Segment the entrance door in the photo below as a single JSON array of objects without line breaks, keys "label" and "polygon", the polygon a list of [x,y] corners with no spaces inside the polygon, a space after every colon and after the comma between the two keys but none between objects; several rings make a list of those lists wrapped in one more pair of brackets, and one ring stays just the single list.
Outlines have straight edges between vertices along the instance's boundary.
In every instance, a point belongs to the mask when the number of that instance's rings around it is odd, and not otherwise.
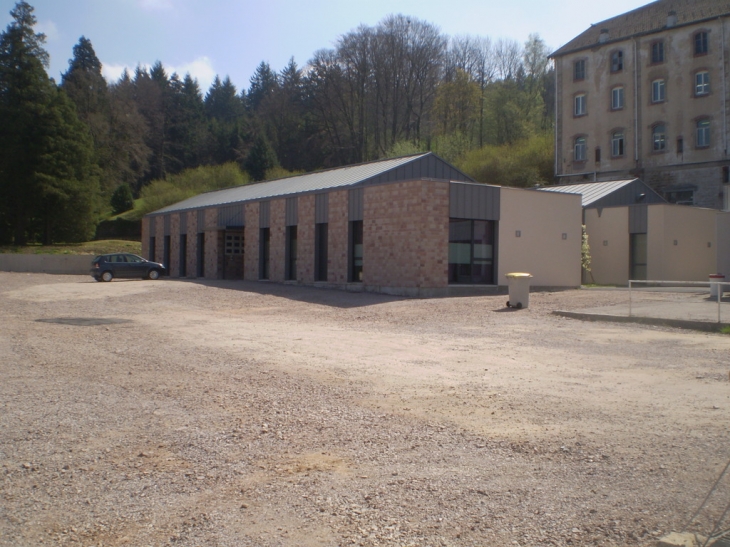
[{"label": "entrance door", "polygon": [[647,280],[647,234],[630,234],[630,279],[635,280]]},{"label": "entrance door", "polygon": [[242,231],[226,231],[224,234],[224,246],[223,279],[244,279],[243,269],[244,259],[243,255],[244,251],[244,236]]}]

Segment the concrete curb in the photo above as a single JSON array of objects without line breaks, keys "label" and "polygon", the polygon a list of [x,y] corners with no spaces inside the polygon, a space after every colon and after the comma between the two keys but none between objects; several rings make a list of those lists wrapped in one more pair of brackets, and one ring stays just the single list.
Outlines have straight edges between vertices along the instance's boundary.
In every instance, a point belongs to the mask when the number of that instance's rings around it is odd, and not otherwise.
[{"label": "concrete curb", "polygon": [[587,313],[564,311],[557,310],[552,312],[555,315],[575,319],[590,321],[596,321],[622,323],[632,323],[659,326],[663,326],[708,332],[719,332],[721,329],[730,325],[729,323],[714,323],[710,322],[650,317],[622,316],[606,314]]}]

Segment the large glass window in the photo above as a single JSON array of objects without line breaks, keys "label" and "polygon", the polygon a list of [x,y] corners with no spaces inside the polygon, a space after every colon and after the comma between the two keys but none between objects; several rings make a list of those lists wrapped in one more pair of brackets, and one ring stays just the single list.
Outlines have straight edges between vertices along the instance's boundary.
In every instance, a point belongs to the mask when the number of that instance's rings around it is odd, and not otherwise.
[{"label": "large glass window", "polygon": [[449,283],[474,284],[494,284],[494,257],[495,221],[456,219],[450,219],[449,232]]},{"label": "large glass window", "polygon": [[297,280],[297,226],[288,226],[286,229],[286,280]]},{"label": "large glass window", "polygon": [[664,63],[664,45],[663,41],[657,41],[652,44],[651,57],[651,61],[653,64]]},{"label": "large glass window", "polygon": [[623,65],[623,53],[620,49],[612,53],[611,58],[611,72],[617,72],[623,70],[624,66]]},{"label": "large glass window", "polygon": [[574,116],[582,116],[586,114],[586,94],[581,94],[574,97]]},{"label": "large glass window", "polygon": [[586,70],[585,72],[586,65],[586,61],[583,59],[575,61],[574,66],[574,80],[578,81],[580,80],[584,80],[586,75]]},{"label": "large glass window", "polygon": [[612,110],[619,110],[624,108],[624,87],[617,87],[612,89],[612,97],[611,106]]},{"label": "large glass window", "polygon": [[260,228],[259,251],[259,279],[269,279],[270,248],[270,228]]},{"label": "large glass window", "polygon": [[666,150],[666,129],[664,124],[657,124],[652,128],[652,132],[653,152],[662,152]]},{"label": "large glass window", "polygon": [[620,157],[624,155],[624,135],[623,131],[617,131],[612,134],[612,157]]},{"label": "large glass window", "polygon": [[666,91],[665,80],[661,79],[652,81],[652,102],[655,103],[664,101],[666,96]]},{"label": "large glass window", "polygon": [[586,149],[587,151],[586,138],[584,137],[577,137],[574,142],[574,161],[586,161]]},{"label": "large glass window", "polygon": [[704,31],[699,32],[695,35],[694,46],[694,55],[703,55],[708,53],[708,33]]},{"label": "large glass window", "polygon": [[319,223],[315,225],[315,281],[328,281],[328,223]]},{"label": "large glass window", "polygon": [[696,143],[698,148],[709,147],[710,145],[710,124],[709,120],[704,119],[697,122],[696,127]]},{"label": "large glass window", "polygon": [[363,221],[351,221],[350,226],[350,282],[362,282],[363,278]]},{"label": "large glass window", "polygon": [[710,76],[708,71],[702,71],[695,74],[695,95],[700,96],[709,94],[710,90]]}]

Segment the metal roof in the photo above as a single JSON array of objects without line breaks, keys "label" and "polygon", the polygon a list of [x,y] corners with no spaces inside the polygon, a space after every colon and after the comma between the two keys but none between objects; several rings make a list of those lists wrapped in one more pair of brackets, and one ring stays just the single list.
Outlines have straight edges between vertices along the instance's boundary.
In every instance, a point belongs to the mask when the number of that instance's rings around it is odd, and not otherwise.
[{"label": "metal roof", "polygon": [[630,179],[626,180],[621,180],[580,184],[575,184],[541,187],[536,189],[542,191],[557,192],[575,194],[580,194],[582,199],[582,206],[587,207],[601,199],[637,181],[641,179]]},{"label": "metal roof", "polygon": [[445,175],[449,181],[455,177],[459,180],[473,181],[471,179],[429,151],[428,153],[377,161],[316,172],[275,180],[245,185],[201,194],[155,211],[150,214],[160,214],[258,200],[359,185],[374,181],[381,182],[422,178],[441,178]]},{"label": "metal roof", "polygon": [[[550,55],[550,57],[557,57],[577,51],[601,45],[599,41],[602,29],[608,32],[608,43],[619,41],[635,36],[657,32],[718,17],[730,15],[730,0],[658,0],[641,7],[595,24]],[[671,27],[667,26],[669,12],[676,14],[676,23]]]}]

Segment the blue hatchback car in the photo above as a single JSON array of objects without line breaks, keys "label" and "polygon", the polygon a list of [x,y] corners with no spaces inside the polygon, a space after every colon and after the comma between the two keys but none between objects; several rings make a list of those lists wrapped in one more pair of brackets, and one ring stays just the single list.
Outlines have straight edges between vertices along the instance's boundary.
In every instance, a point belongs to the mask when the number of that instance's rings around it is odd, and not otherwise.
[{"label": "blue hatchback car", "polygon": [[97,256],[92,262],[90,274],[97,281],[103,281],[108,282],[115,278],[144,278],[155,280],[165,274],[166,270],[163,264],[149,261],[136,255],[128,253],[114,253]]}]

